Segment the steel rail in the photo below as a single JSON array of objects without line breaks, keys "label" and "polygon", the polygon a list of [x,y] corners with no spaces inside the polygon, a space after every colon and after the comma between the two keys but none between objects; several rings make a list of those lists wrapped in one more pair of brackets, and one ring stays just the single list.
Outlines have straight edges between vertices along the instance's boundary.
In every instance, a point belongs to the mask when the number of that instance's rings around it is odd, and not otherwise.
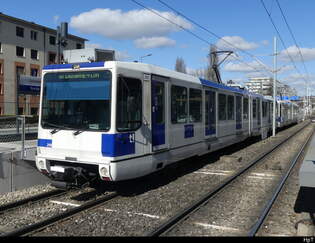
[{"label": "steel rail", "polygon": [[26,226],[13,231],[6,233],[0,235],[2,237],[10,237],[24,236],[29,234],[35,231],[37,231],[55,223],[61,220],[63,220],[76,214],[88,209],[90,209],[114,198],[120,195],[116,192],[115,192],[108,195],[106,195],[100,198],[86,203],[82,205],[68,210],[60,214],[56,215],[53,216],[49,218],[33,224],[29,225]]},{"label": "steel rail", "polygon": [[1,214],[8,210],[14,209],[14,208],[22,206],[29,203],[34,203],[40,201],[44,199],[49,199],[49,198],[65,194],[67,192],[63,190],[54,190],[47,192],[43,193],[33,196],[14,202],[6,204],[0,206],[0,214]]},{"label": "steel rail", "polygon": [[169,220],[162,224],[157,228],[147,234],[146,236],[154,237],[159,236],[164,233],[171,231],[175,226],[183,220],[190,214],[191,214],[201,207],[201,206],[209,201],[213,197],[219,193],[224,188],[232,182],[238,177],[243,174],[256,164],[262,160],[278,148],[287,141],[293,137],[311,123],[309,121],[306,125],[299,129],[289,136],[275,145],[269,150],[260,155],[255,159],[247,165],[242,168],[234,175],[224,180],[223,183],[217,186],[204,196],[193,203],[169,219]]},{"label": "steel rail", "polygon": [[248,234],[248,236],[252,237],[256,235],[264,221],[268,215],[273,205],[281,191],[284,185],[292,171],[296,164],[302,156],[302,153],[311,140],[314,134],[314,128],[312,132],[309,136],[306,141],[303,145],[300,150],[296,155],[291,162],[289,167],[287,171],[282,177],[279,184],[278,185],[275,190],[272,197],[267,203],[262,212],[259,218],[250,230]]}]

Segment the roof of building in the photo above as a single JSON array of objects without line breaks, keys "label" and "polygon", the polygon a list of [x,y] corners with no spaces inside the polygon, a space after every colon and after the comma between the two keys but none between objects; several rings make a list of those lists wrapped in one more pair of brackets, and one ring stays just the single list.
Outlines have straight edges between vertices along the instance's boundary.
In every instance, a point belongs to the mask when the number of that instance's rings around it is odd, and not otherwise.
[{"label": "roof of building", "polygon": [[[21,24],[29,26],[36,29],[45,30],[54,34],[56,34],[57,29],[53,29],[42,25],[37,24],[33,22],[28,21],[14,17],[7,15],[6,15],[1,12],[0,13],[0,19],[6,19],[12,22],[14,22],[18,24]],[[77,36],[69,34],[68,33],[69,38],[74,39],[75,39],[83,41],[88,41],[87,39]]]}]

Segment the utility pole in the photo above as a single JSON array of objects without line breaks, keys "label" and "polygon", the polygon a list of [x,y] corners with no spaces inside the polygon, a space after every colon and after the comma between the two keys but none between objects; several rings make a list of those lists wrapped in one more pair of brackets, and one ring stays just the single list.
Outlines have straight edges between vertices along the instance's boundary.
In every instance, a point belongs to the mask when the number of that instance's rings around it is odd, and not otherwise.
[{"label": "utility pole", "polygon": [[276,102],[277,86],[276,82],[277,76],[277,53],[276,40],[276,36],[274,36],[274,63],[273,80],[273,135],[271,136],[275,137],[276,133]]},{"label": "utility pole", "polygon": [[68,24],[67,22],[63,22],[59,25],[61,26],[57,26],[57,36],[56,40],[57,48],[57,63],[60,64],[61,62],[61,55],[62,51],[61,50],[61,46],[64,47],[68,46],[67,45],[68,29]]}]

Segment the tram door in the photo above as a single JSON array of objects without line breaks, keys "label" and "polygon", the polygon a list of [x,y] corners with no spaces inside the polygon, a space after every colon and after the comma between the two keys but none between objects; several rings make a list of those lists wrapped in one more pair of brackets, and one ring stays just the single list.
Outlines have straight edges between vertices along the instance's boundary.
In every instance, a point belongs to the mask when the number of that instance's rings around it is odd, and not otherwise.
[{"label": "tram door", "polygon": [[168,78],[163,77],[155,75],[152,75],[151,80],[151,108],[152,130],[152,151],[156,151],[167,148],[168,145],[167,142],[168,141],[166,131],[166,100],[167,96],[166,95],[166,87]]},{"label": "tram door", "polygon": [[236,130],[238,130],[242,129],[242,97],[240,96],[236,96]]},{"label": "tram door", "polygon": [[205,134],[206,136],[215,135],[216,133],[216,102],[215,104],[216,98],[216,94],[214,91],[206,90],[205,93],[205,117]]}]

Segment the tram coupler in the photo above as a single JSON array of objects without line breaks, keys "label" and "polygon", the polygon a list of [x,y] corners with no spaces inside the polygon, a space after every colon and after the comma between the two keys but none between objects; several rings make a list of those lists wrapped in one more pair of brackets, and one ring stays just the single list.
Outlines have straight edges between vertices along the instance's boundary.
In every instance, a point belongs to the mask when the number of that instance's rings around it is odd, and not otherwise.
[{"label": "tram coupler", "polygon": [[51,185],[59,189],[66,190],[68,190],[72,188],[72,187],[69,183],[62,181],[52,181]]},{"label": "tram coupler", "polygon": [[53,182],[52,181],[52,186],[53,186],[60,189],[67,190],[74,188],[83,188],[89,186],[93,180],[94,181],[97,177],[98,176],[94,173],[88,173],[83,169],[79,167],[69,167],[65,168],[64,173],[57,172],[53,172],[51,175]]}]

